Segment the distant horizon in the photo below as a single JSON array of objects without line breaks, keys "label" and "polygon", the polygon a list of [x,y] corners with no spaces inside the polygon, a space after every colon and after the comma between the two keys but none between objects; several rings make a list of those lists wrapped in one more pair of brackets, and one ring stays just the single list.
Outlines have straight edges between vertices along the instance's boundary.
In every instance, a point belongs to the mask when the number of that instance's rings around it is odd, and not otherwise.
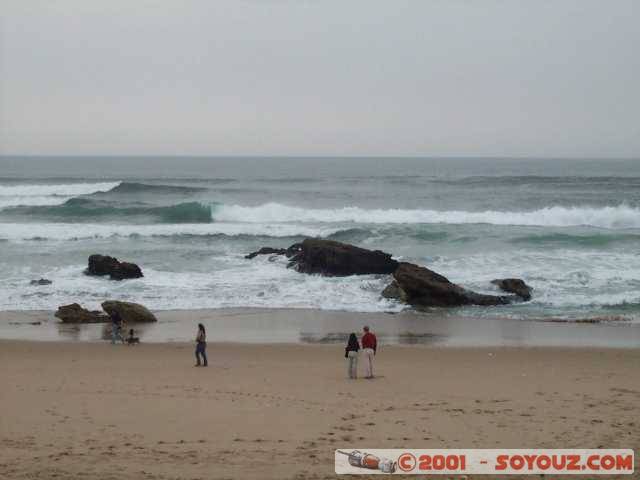
[{"label": "distant horizon", "polygon": [[167,159],[174,158],[211,159],[256,159],[260,158],[271,159],[378,159],[410,159],[415,160],[419,159],[468,160],[476,159],[481,160],[569,160],[592,160],[615,161],[640,160],[640,155],[634,156],[526,156],[480,155],[363,155],[279,155],[275,154],[249,155],[236,154],[232,155],[218,154],[203,154],[199,155],[187,154],[15,154],[0,154],[0,158],[132,158],[139,158],[143,159],[156,158],[163,158]]}]

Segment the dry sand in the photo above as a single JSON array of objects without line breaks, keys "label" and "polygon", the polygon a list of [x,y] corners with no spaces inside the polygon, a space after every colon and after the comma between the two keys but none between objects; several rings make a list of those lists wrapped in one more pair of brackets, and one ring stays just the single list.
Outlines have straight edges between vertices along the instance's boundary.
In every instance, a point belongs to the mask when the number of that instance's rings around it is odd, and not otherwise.
[{"label": "dry sand", "polygon": [[492,348],[383,347],[376,362],[378,379],[349,381],[341,346],[209,344],[209,368],[193,368],[193,346],[182,344],[145,344],[135,347],[107,344],[0,341],[0,477],[10,479],[105,479],[332,478],[334,448],[471,448],[475,447],[640,448],[640,351],[629,349]]}]

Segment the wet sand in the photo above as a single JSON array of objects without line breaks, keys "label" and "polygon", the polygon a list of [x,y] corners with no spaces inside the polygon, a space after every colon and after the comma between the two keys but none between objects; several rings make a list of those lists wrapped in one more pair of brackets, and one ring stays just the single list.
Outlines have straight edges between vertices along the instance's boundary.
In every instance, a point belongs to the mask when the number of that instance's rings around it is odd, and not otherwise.
[{"label": "wet sand", "polygon": [[291,345],[209,344],[209,368],[194,368],[193,345],[180,343],[148,344],[133,347],[85,342],[0,341],[0,403],[4,412],[0,418],[0,471],[5,479],[194,479],[247,478],[251,479],[332,478],[334,448],[546,448],[640,448],[638,412],[640,405],[640,351],[633,349],[472,347],[382,346],[376,361],[377,379],[348,381],[341,345]]},{"label": "wet sand", "polygon": [[[629,322],[611,322],[605,319],[600,323],[575,323],[510,319],[506,318],[478,318],[462,317],[441,309],[426,313],[409,311],[394,314],[386,313],[360,313],[306,309],[279,309],[236,308],[169,311],[157,311],[158,323],[134,326],[144,343],[187,342],[192,340],[197,323],[205,324],[211,341],[267,344],[276,343],[322,344],[343,343],[350,332],[359,332],[364,324],[369,324],[375,331],[383,344],[415,344],[439,346],[548,346],[640,348],[640,325]],[[103,337],[103,325],[64,325],[49,311],[23,311],[19,312],[0,312],[0,339],[60,341],[101,341]]]}]

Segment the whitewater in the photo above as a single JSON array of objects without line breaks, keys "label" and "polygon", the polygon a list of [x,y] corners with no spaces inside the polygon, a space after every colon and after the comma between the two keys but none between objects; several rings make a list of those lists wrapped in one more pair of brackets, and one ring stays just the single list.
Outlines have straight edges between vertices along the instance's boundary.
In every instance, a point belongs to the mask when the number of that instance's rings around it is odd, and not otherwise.
[{"label": "whitewater", "polygon": [[83,183],[61,184],[33,184],[11,185],[0,185],[0,208],[25,205],[57,205],[62,204],[75,196],[109,191],[119,185],[119,182],[106,182],[102,183]]},{"label": "whitewater", "polygon": [[314,222],[323,223],[348,222],[370,224],[478,224],[536,226],[588,226],[613,229],[640,228],[640,209],[622,205],[598,208],[584,207],[565,207],[553,206],[529,212],[499,211],[484,211],[480,212],[389,209],[366,209],[355,207],[346,207],[338,209],[308,209],[274,203],[269,203],[255,207],[245,207],[237,205],[221,206],[214,214],[214,220],[232,222],[242,221],[253,223]]}]

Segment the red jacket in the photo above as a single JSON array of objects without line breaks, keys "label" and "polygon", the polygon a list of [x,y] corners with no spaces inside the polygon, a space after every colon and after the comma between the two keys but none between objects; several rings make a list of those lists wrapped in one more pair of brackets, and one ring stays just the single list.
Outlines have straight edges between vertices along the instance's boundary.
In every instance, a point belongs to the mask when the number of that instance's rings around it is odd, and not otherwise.
[{"label": "red jacket", "polygon": [[376,335],[370,332],[366,332],[363,336],[361,340],[361,344],[363,349],[366,348],[370,348],[374,350],[375,353],[377,349],[377,340]]}]

